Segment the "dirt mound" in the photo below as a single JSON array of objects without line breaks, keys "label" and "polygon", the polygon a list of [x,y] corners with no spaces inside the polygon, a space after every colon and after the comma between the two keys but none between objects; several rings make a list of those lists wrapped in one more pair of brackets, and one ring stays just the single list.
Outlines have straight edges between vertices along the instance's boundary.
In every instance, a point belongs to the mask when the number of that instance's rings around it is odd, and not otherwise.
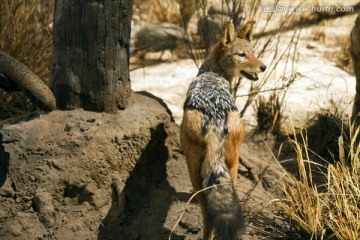
[{"label": "dirt mound", "polygon": [[[133,103],[125,110],[113,115],[76,110],[72,111],[54,111],[47,114],[41,114],[16,124],[9,125],[0,129],[0,239],[144,239],[151,240],[168,239],[171,229],[185,208],[185,214],[170,239],[199,239],[202,235],[202,223],[200,210],[196,202],[186,203],[191,196],[192,189],[186,167],[186,163],[179,144],[179,126],[173,123],[171,115],[162,102],[146,93],[133,95]],[[263,223],[253,216],[264,211],[263,205],[271,199],[270,186],[280,178],[270,154],[264,154],[264,146],[249,138],[243,149],[237,189],[246,206],[248,223],[244,239],[260,239],[258,228]],[[261,173],[267,166],[271,167],[265,174]],[[271,218],[271,211],[265,210],[266,214]],[[267,226],[268,231],[275,231]]]},{"label": "dirt mound", "polygon": [[[166,109],[158,102],[148,97],[134,94],[134,101],[130,107],[116,115],[111,115],[80,110],[70,111],[54,111],[47,114],[42,114],[28,121],[7,126],[1,129],[0,134],[1,177],[0,238],[5,239],[90,239],[115,237],[124,222],[124,209],[127,201],[131,203],[146,193],[147,185],[155,184],[164,178],[166,162],[170,154],[165,143],[167,136],[166,128],[171,124],[171,118]],[[112,225],[117,224],[118,231],[113,232]],[[143,189],[143,192],[132,192],[136,189]],[[130,239],[134,237],[126,237],[122,239]]]}]

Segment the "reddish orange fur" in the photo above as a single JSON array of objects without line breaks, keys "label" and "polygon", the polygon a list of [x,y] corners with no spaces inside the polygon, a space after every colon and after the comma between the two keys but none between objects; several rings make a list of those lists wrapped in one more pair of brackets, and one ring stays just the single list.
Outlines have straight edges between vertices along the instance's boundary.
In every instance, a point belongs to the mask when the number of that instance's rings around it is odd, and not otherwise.
[{"label": "reddish orange fur", "polygon": [[[184,150],[190,177],[194,190],[194,191],[198,191],[202,189],[201,169],[203,160],[205,155],[205,147],[204,138],[201,132],[201,126],[203,118],[203,114],[197,110],[186,110],[184,114],[181,126],[181,133],[180,138],[183,150]],[[224,147],[225,159],[228,170],[234,184],[236,183],[239,160],[240,148],[245,136],[245,129],[239,114],[238,112],[228,111],[228,120],[227,124],[229,132],[225,140]],[[203,193],[199,193],[196,197],[200,205],[203,216],[204,225],[203,234],[203,239],[212,239],[212,230],[207,221],[205,213],[205,198]]]}]

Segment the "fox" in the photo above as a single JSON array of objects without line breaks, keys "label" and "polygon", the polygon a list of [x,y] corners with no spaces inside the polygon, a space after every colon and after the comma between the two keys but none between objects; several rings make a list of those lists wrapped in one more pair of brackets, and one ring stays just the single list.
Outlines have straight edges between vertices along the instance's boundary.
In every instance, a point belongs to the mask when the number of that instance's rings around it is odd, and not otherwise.
[{"label": "fox", "polygon": [[244,77],[253,81],[258,80],[258,73],[266,71],[266,66],[255,55],[254,50],[250,43],[255,20],[251,20],[246,22],[242,28],[236,32],[233,24],[230,20],[225,23],[219,40],[201,66],[197,75],[189,86],[183,109],[184,113],[180,128],[180,141],[185,156],[191,183],[195,192],[205,188],[207,189],[197,194],[196,197],[201,209],[203,221],[203,240],[210,240],[214,238],[221,240],[234,240],[240,238],[245,225],[240,199],[234,187],[237,179],[239,161],[240,147],[244,140],[245,134],[245,128],[235,103],[234,97],[236,79]]}]

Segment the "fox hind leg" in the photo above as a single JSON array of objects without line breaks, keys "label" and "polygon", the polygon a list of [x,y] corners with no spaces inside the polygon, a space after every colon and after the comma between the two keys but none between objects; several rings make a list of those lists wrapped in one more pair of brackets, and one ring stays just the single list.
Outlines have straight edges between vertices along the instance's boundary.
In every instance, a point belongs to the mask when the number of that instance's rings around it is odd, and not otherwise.
[{"label": "fox hind leg", "polygon": [[242,123],[242,121],[238,113],[230,111],[228,113],[228,124],[227,122],[229,132],[224,145],[225,159],[228,169],[229,174],[234,184],[236,183],[239,163],[240,148],[245,136],[245,129]]},{"label": "fox hind leg", "polygon": [[[203,152],[202,154],[203,149],[188,141],[186,142],[192,147],[191,151],[185,151],[185,155],[187,163],[189,173],[194,192],[196,192],[202,189],[201,164],[202,166]],[[213,239],[213,228],[209,225],[208,220],[206,214],[206,203],[204,194],[201,192],[196,195],[196,198],[200,206],[202,214],[203,222],[204,226],[203,227],[203,240],[209,240]],[[183,144],[183,148],[186,147],[187,144]]]},{"label": "fox hind leg", "polygon": [[[202,134],[201,129],[201,125],[203,117],[202,113],[197,111],[189,110],[184,113],[183,121],[181,125],[181,133],[180,137],[181,143],[187,163],[188,170],[193,188],[194,192],[196,192],[202,189],[202,184],[201,169],[203,161],[205,154],[205,148]],[[213,229],[210,225],[206,215],[206,206],[205,195],[201,192],[196,195],[196,198],[199,203],[201,209],[203,221],[203,240],[213,240]]]}]

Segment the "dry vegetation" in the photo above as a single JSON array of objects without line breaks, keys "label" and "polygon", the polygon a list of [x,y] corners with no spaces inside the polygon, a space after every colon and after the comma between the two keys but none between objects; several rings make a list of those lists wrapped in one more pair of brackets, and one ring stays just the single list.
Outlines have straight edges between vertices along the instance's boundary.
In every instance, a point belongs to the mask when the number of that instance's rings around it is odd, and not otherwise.
[{"label": "dry vegetation", "polygon": [[[302,133],[289,141],[295,150],[298,169],[297,177],[288,173],[285,177],[286,182],[283,188],[283,196],[277,200],[278,205],[290,217],[303,237],[309,239],[336,239],[353,240],[360,239],[360,164],[359,155],[360,149],[356,140],[360,130],[344,130],[342,122],[338,117],[329,112],[324,112],[312,123],[308,134]],[[4,0],[0,7],[0,43],[0,48],[23,63],[45,80],[49,77],[52,51],[52,29],[51,24],[53,16],[54,1],[20,0]],[[296,79],[297,75],[286,76],[284,72],[296,73],[297,43],[301,32],[301,28],[294,30],[290,37],[287,33],[275,32],[270,36],[266,36],[266,32],[272,31],[271,27],[275,26],[279,29],[283,28],[300,16],[289,13],[281,17],[269,14],[265,23],[260,24],[257,31],[258,36],[265,35],[261,38],[255,38],[253,42],[260,58],[267,52],[274,53],[270,62],[265,63],[269,66],[266,75],[259,81],[251,86],[242,114],[258,96],[261,92],[271,90],[283,90],[290,86]],[[199,67],[205,56],[206,40],[198,36],[187,27],[194,13],[198,17],[207,17],[209,5],[207,0],[198,1],[186,0],[147,1],[134,0],[134,22],[153,21],[180,23],[185,30],[183,34],[194,41],[189,42],[188,48],[190,55]],[[278,95],[273,94],[268,101],[261,97],[256,102],[259,126],[260,130],[279,132],[281,120],[281,102]],[[31,103],[23,93],[9,94],[0,90],[0,120],[19,115],[29,111],[32,107]],[[260,1],[227,1],[223,0],[222,7],[227,13],[223,20],[230,18],[237,20],[260,18],[261,14]],[[348,53],[349,44],[340,37],[334,40],[338,50],[334,52],[328,53],[327,57],[336,59],[338,66],[343,67],[347,72],[352,72],[351,58]],[[287,62],[283,74],[276,79],[271,79],[277,86],[273,89],[264,89],[265,85],[273,75],[276,67],[281,60]],[[320,168],[326,170],[320,174],[326,179],[326,183],[319,185],[315,182],[313,174],[319,169],[319,164],[325,164]],[[333,129],[335,125],[341,130],[332,132],[336,135],[327,136],[328,131],[319,131]],[[325,37],[320,28],[317,41],[322,41]],[[312,157],[326,160],[321,163],[312,160]],[[346,138],[344,132],[352,132],[347,142]],[[314,146],[313,143],[321,143],[321,146]],[[238,86],[242,85],[240,79]]]},{"label": "dry vegetation", "polygon": [[195,2],[192,0],[154,0],[156,1],[148,0],[134,0],[133,17],[134,23],[153,22],[168,22],[176,24],[180,24],[184,28],[186,28],[189,22],[191,17],[195,11]]},{"label": "dry vegetation", "polygon": [[[360,130],[351,129],[351,138],[350,145],[346,144],[343,137],[341,135],[338,140],[339,156],[334,156],[336,160],[334,164],[324,165],[325,171],[320,173],[312,169],[320,163],[311,160],[311,151],[308,147],[308,140],[307,136],[304,132],[300,134],[300,138],[296,138],[290,141],[296,153],[296,159],[298,166],[297,177],[288,173],[285,178],[285,183],[283,187],[283,197],[278,199],[277,203],[286,214],[290,216],[294,223],[300,230],[302,236],[306,239],[332,239],[355,240],[360,238],[360,167],[359,156],[360,148],[356,140]],[[322,174],[326,181],[324,184],[320,185],[314,181],[313,173]]]},{"label": "dry vegetation", "polygon": [[307,130],[308,146],[314,154],[311,156],[320,160],[325,159],[329,163],[333,163],[335,159],[339,156],[339,147],[338,138],[341,136],[344,140],[345,144],[344,148],[348,154],[348,147],[350,143],[350,135],[349,137],[350,127],[346,123],[349,119],[343,119],[343,115],[337,108],[333,108],[335,109],[320,110],[313,119],[310,120],[307,125]]},{"label": "dry vegetation", "polygon": [[[50,69],[52,54],[52,28],[51,24],[53,19],[54,1],[48,1],[44,0],[40,1],[34,0],[27,1],[23,0],[3,0],[0,6],[0,36],[0,49],[18,60],[31,69],[36,74],[47,83],[50,73]],[[0,121],[9,118],[17,116],[28,112],[33,109],[33,105],[24,92],[11,93],[7,93],[0,89]]]},{"label": "dry vegetation", "polygon": [[281,103],[278,95],[277,95],[275,91],[274,93],[270,95],[269,99],[265,99],[265,97],[264,96],[260,96],[255,102],[255,108],[257,123],[257,130],[261,132],[266,132],[270,131],[271,133],[276,134],[280,133],[281,127],[282,117],[283,119],[282,112]]}]

